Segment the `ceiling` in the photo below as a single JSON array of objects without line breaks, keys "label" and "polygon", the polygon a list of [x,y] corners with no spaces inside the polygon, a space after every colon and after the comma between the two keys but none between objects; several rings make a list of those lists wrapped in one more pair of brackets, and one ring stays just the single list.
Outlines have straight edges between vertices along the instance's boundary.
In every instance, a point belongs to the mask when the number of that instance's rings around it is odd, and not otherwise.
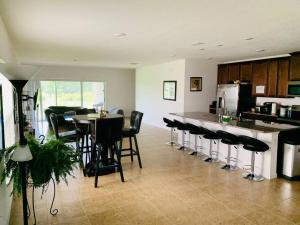
[{"label": "ceiling", "polygon": [[[19,63],[37,65],[73,65],[96,66],[131,68],[144,65],[170,61],[182,58],[199,58],[220,62],[282,54],[288,53],[300,50],[300,0],[250,0],[246,1],[238,0],[127,0],[120,1],[114,0],[107,1],[99,0],[86,1],[82,0],[28,0],[24,1],[16,0],[0,0],[0,12],[9,34]],[[115,35],[124,33],[127,35],[120,37]],[[262,49],[266,50],[261,52],[255,52]],[[244,40],[247,38],[254,38],[251,40]]]}]

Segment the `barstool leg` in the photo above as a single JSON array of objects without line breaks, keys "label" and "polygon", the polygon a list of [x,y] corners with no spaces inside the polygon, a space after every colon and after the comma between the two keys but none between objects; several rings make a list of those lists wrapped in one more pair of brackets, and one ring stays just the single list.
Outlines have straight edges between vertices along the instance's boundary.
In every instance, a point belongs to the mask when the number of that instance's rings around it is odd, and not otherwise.
[{"label": "barstool leg", "polygon": [[255,153],[256,152],[252,151],[251,156],[251,168],[250,173],[244,174],[243,173],[243,178],[255,181],[262,181],[265,179],[261,176],[259,176],[255,175],[254,171],[255,167]]},{"label": "barstool leg", "polygon": [[194,137],[195,135],[195,140],[194,140],[195,142],[194,147],[194,151],[193,149],[190,153],[189,151],[189,155],[195,155],[197,152],[197,136],[195,133]]},{"label": "barstool leg", "polygon": [[232,167],[230,165],[231,151],[231,145],[228,145],[228,150],[227,159],[227,163],[222,167],[220,168],[228,170]]},{"label": "barstool leg", "polygon": [[210,139],[210,143],[209,156],[209,157],[203,160],[206,162],[212,162],[212,139]]},{"label": "barstool leg", "polygon": [[172,146],[177,144],[174,142],[174,127],[171,127],[170,141],[165,143],[167,144],[165,145],[171,145]]},{"label": "barstool leg", "polygon": [[184,142],[185,143],[184,137],[185,135],[184,136],[185,132],[186,131],[182,130],[182,145],[177,148],[179,150],[185,150]]}]

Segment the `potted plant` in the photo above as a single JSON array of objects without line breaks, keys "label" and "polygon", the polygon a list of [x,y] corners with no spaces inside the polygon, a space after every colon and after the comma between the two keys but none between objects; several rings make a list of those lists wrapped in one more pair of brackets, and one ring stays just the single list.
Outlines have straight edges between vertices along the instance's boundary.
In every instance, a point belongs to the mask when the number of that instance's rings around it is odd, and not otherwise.
[{"label": "potted plant", "polygon": [[[71,175],[72,176],[73,169],[79,161],[78,153],[74,149],[72,146],[68,145],[67,146],[63,140],[57,140],[52,138],[48,140],[45,144],[40,144],[39,141],[32,136],[28,136],[27,139],[29,148],[32,154],[33,158],[31,161],[26,162],[27,178],[27,187],[29,184],[33,186],[33,188],[44,187],[50,182],[52,178],[58,183],[62,180],[67,184],[67,177]],[[21,179],[19,171],[18,163],[11,160],[11,156],[13,151],[18,145],[14,145],[10,147],[2,150],[0,154],[0,162],[4,156],[5,169],[1,175],[1,183],[3,183],[8,176],[13,183],[13,194],[21,194]]]}]

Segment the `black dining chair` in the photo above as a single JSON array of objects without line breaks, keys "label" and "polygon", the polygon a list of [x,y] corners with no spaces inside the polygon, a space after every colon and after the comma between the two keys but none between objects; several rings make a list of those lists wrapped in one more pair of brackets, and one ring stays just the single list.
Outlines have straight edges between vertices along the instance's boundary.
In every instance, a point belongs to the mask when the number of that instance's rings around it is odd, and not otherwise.
[{"label": "black dining chair", "polygon": [[79,141],[81,137],[76,130],[72,130],[63,132],[59,132],[59,125],[58,121],[57,116],[55,113],[51,113],[49,117],[50,117],[50,119],[53,131],[56,138],[57,139],[61,139],[65,141],[66,142],[76,142],[76,143],[79,147]]},{"label": "black dining chair", "polygon": [[[128,154],[124,154],[123,152],[121,156],[121,157],[125,157],[129,156],[131,157],[131,161],[133,161],[133,155],[137,155],[138,160],[139,164],[139,167],[142,168],[142,166],[139,149],[136,135],[139,133],[143,115],[143,113],[138,111],[133,111],[131,112],[130,123],[130,127],[128,128],[123,128],[122,133],[123,138],[129,138],[129,148],[122,149],[122,152],[125,151],[130,151],[130,153]],[[132,142],[132,138],[134,139],[135,145],[135,149],[133,149]]]},{"label": "black dining chair", "polygon": [[[96,151],[95,176],[95,188],[98,184],[98,176],[104,174],[108,171],[117,169],[120,173],[121,181],[124,182],[123,171],[121,161],[122,137],[123,118],[119,117],[117,118],[110,118],[100,119],[96,120],[93,126],[96,129],[92,129],[92,136],[91,134],[92,144]],[[110,151],[110,156],[108,156],[108,151]],[[116,154],[116,159],[114,158]]]}]

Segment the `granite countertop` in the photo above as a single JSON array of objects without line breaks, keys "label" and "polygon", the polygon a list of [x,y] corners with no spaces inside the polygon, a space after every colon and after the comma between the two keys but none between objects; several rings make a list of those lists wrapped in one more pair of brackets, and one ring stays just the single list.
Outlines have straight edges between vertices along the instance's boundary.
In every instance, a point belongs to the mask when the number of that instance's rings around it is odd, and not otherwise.
[{"label": "granite countertop", "polygon": [[248,117],[252,119],[265,120],[269,120],[273,122],[291,124],[291,125],[300,126],[300,120],[297,120],[285,117],[281,117],[277,115],[271,115],[259,113],[253,112],[243,112],[243,117]]},{"label": "granite countertop", "polygon": [[243,120],[241,121],[233,120],[228,123],[219,123],[218,120],[218,116],[215,114],[208,113],[204,112],[185,112],[181,113],[170,113],[170,115],[172,115],[190,119],[194,119],[204,121],[216,123],[221,124],[226,126],[230,126],[248,129],[250,130],[268,133],[278,132],[295,128],[299,128],[300,124],[299,126],[290,125],[288,124],[272,123],[266,123],[260,120]]}]

